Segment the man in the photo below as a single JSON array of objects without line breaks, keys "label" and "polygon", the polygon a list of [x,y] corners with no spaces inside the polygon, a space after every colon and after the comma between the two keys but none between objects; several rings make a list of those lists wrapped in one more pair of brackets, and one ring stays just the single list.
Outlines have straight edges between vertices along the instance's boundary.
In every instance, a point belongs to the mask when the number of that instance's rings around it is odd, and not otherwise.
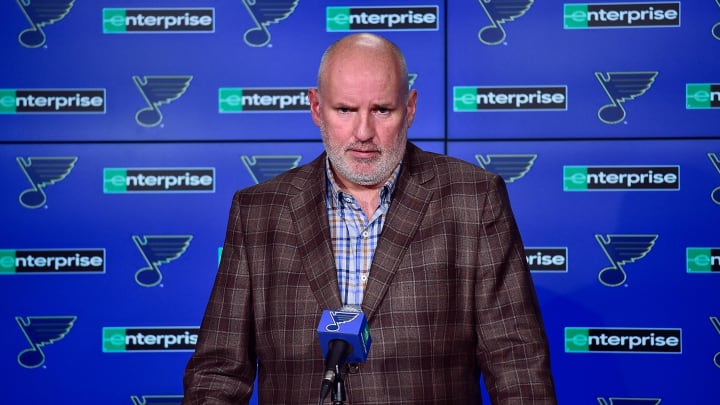
[{"label": "man", "polygon": [[257,371],[259,404],[308,404],[317,402],[325,364],[315,331],[322,311],[348,305],[360,305],[368,320],[373,342],[366,363],[346,366],[343,374],[348,404],[465,404],[481,402],[479,380],[483,375],[493,404],[555,404],[554,387],[549,365],[548,347],[523,249],[502,179],[473,165],[445,156],[423,152],[406,139],[416,111],[417,92],[409,91],[404,57],[394,44],[376,35],[354,34],[331,45],[321,59],[317,88],[309,91],[312,119],[320,128],[326,152],[312,162],[234,195],[221,263],[202,325],[197,347],[185,373],[185,404],[237,404],[249,401]]}]

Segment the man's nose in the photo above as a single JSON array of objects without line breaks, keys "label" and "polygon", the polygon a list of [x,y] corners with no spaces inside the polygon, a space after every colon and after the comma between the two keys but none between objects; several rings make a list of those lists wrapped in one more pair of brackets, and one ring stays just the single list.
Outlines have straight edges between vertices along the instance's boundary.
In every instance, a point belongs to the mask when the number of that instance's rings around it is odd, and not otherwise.
[{"label": "man's nose", "polygon": [[355,128],[355,137],[360,141],[366,141],[372,139],[375,135],[375,129],[373,123],[372,116],[371,112],[366,114],[358,114],[357,122]]}]

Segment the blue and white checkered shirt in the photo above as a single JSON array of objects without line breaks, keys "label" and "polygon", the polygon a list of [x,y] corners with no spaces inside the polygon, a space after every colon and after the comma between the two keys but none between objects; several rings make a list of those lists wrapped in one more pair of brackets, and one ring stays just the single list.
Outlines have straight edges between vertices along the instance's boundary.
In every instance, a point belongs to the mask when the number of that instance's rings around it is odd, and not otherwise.
[{"label": "blue and white checkered shirt", "polygon": [[384,223],[400,168],[399,164],[380,191],[380,204],[369,220],[353,196],[342,191],[336,182],[330,168],[330,161],[326,158],[326,175],[327,173],[326,202],[331,236],[337,270],[340,295],[343,305],[361,305],[363,296],[374,254]]}]

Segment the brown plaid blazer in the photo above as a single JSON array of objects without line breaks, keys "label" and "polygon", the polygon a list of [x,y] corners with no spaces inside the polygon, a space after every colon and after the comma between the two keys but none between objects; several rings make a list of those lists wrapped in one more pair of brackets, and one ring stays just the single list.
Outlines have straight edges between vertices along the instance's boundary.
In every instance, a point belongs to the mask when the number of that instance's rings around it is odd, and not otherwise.
[{"label": "brown plaid blazer", "polygon": [[[373,341],[366,364],[347,366],[344,375],[349,404],[468,404],[481,402],[479,382],[481,372],[494,404],[556,404],[549,362],[549,351],[530,274],[525,265],[523,247],[502,179],[474,165],[450,157],[424,152],[409,143],[392,202],[374,257],[362,307],[368,319]],[[251,396],[257,371],[259,404],[317,404],[324,365],[316,330],[322,309],[338,309],[341,305],[325,203],[324,153],[313,162],[236,193],[233,200],[221,263],[201,327],[200,336],[184,376],[184,404],[245,404]]]}]

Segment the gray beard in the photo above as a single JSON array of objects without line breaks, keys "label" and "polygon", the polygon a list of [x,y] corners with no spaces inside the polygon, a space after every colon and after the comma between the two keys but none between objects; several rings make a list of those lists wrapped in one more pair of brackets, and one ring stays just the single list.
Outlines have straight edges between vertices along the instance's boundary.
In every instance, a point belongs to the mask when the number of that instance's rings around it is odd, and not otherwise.
[{"label": "gray beard", "polygon": [[400,162],[404,154],[407,141],[403,141],[403,145],[398,147],[397,151],[380,150],[380,156],[372,159],[367,159],[361,162],[375,163],[374,170],[370,173],[358,173],[352,170],[352,164],[343,159],[344,149],[336,147],[330,144],[325,128],[321,126],[321,131],[324,145],[333,169],[337,171],[343,177],[354,183],[365,186],[370,186],[384,183],[391,175],[393,171]]}]

